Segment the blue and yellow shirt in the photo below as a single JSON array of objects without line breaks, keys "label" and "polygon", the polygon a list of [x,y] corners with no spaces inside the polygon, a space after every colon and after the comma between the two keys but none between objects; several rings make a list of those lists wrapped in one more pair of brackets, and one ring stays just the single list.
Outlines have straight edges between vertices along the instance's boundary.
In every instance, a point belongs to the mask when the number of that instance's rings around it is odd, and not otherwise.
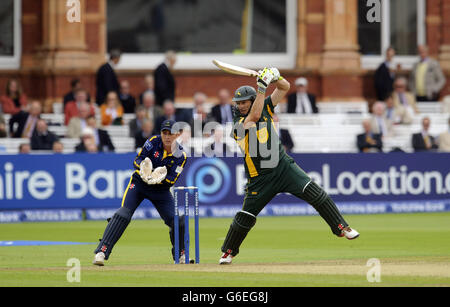
[{"label": "blue and yellow shirt", "polygon": [[140,168],[139,165],[147,156],[152,161],[153,169],[163,166],[166,166],[167,170],[167,177],[159,184],[153,185],[149,185],[149,188],[160,190],[162,189],[167,190],[175,184],[184,168],[187,160],[187,156],[182,147],[177,142],[176,146],[176,150],[169,154],[164,150],[161,136],[157,135],[150,138],[146,141],[141,150],[134,160],[135,176],[141,180],[139,173]]}]

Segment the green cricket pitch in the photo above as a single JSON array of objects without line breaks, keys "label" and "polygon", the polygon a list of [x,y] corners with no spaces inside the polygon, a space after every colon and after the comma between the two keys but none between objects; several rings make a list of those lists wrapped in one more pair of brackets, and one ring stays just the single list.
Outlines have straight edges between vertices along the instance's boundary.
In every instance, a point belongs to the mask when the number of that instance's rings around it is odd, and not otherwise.
[{"label": "green cricket pitch", "polygon": [[[428,213],[418,214],[348,215],[344,218],[361,233],[360,238],[352,241],[335,237],[321,218],[317,216],[285,217],[260,217],[241,247],[241,251],[230,266],[219,266],[220,249],[232,218],[200,218],[200,236],[201,264],[175,265],[171,259],[168,229],[161,220],[140,220],[132,221],[104,267],[92,266],[93,252],[106,226],[106,221],[0,224],[0,241],[27,240],[89,242],[96,243],[91,245],[29,246],[0,246],[0,286],[132,286],[243,287],[354,286],[450,286],[450,213]],[[66,273],[73,268],[66,263],[70,258],[76,258],[81,262],[80,282],[68,282]],[[379,282],[369,282],[367,277],[374,267],[368,265],[368,259],[379,258]],[[193,222],[191,222],[191,258],[194,251]]]}]

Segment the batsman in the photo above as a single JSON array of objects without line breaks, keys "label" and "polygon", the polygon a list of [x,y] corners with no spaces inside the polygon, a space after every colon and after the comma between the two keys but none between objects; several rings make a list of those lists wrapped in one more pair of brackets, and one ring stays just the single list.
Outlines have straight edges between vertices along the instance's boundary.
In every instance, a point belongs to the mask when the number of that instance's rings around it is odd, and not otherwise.
[{"label": "batsman", "polygon": [[[257,90],[250,86],[242,86],[236,90],[233,100],[235,102],[233,123],[233,136],[243,153],[247,182],[242,210],[235,215],[221,249],[223,253],[219,264],[231,264],[233,258],[239,253],[239,249],[243,241],[256,222],[257,216],[266,205],[279,193],[289,193],[307,202],[316,210],[329,226],[333,234],[339,237],[345,237],[350,240],[359,237],[357,230],[351,229],[328,194],[305,173],[285,151],[279,140],[272,117],[274,109],[291,88],[289,82],[282,77],[277,68],[264,68],[257,77]],[[276,87],[272,94],[266,98],[266,90],[272,83]]]}]

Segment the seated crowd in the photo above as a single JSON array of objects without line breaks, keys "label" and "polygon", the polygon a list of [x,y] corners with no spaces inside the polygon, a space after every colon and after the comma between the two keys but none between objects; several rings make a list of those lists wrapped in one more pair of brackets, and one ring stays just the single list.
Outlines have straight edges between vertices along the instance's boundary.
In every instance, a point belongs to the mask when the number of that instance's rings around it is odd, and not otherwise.
[{"label": "seated crowd", "polygon": [[[139,149],[150,136],[158,134],[162,121],[169,119],[187,123],[179,142],[187,145],[191,137],[209,137],[216,142],[221,142],[223,146],[209,146],[206,151],[213,152],[230,150],[223,141],[225,131],[218,125],[208,134],[203,129],[208,123],[213,122],[223,125],[233,121],[232,95],[228,89],[220,89],[214,99],[209,99],[203,92],[196,92],[192,98],[192,108],[176,108],[174,99],[170,95],[162,101],[160,92],[156,88],[160,82],[155,82],[154,75],[148,74],[142,80],[144,90],[139,93],[132,92],[136,85],[125,79],[115,79],[110,87],[106,86],[100,91],[101,82],[97,76],[97,94],[94,102],[79,78],[70,82],[70,91],[63,98],[62,104],[66,131],[64,136],[58,136],[49,130],[50,123],[41,118],[42,106],[39,101],[28,99],[17,79],[9,79],[4,94],[0,96],[0,138],[21,138],[25,140],[20,146],[19,153],[27,153],[34,151],[52,151],[60,154],[64,149],[60,137],[79,139],[79,143],[75,148],[75,152],[115,152],[115,147],[111,137],[103,127],[129,125],[129,138],[134,138],[135,149]],[[415,151],[450,151],[450,117],[449,129],[434,137],[428,132],[432,121],[428,116],[420,116],[416,101],[435,101],[446,81],[437,61],[429,59],[426,46],[419,46],[420,61],[413,66],[409,79],[399,73],[399,67],[392,64],[396,52],[391,46],[386,53],[386,59],[375,72],[374,85],[378,100],[372,104],[370,117],[362,121],[363,133],[359,134],[355,130],[356,146],[360,152],[383,152],[383,143],[393,135],[393,127],[400,125],[411,125],[416,118],[422,119],[422,129],[411,135],[411,144]],[[308,91],[308,80],[302,76],[294,81],[295,91],[288,95],[283,112],[294,114],[300,116],[320,113],[320,108],[315,95]],[[287,151],[292,151],[295,146],[289,130],[277,128],[283,145]],[[98,74],[109,74],[118,61],[115,57],[120,58],[120,54],[111,52],[111,61],[101,67]],[[206,106],[211,100],[216,102],[208,113]],[[165,64],[174,66],[170,55]],[[9,123],[5,121],[3,114],[10,114]],[[131,115],[128,121],[124,121],[124,114]],[[275,113],[274,121],[278,126],[278,117]],[[399,146],[392,151],[404,151]],[[202,124],[196,126],[194,122]]]}]

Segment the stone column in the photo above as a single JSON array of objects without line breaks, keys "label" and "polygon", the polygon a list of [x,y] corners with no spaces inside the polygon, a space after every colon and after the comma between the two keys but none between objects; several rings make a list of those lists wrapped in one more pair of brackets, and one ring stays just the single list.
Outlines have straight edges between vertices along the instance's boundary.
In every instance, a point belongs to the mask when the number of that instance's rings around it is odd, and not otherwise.
[{"label": "stone column", "polygon": [[364,101],[363,95],[362,72],[360,68],[360,60],[359,47],[357,39],[357,32],[358,26],[357,22],[358,14],[358,9],[357,0],[325,0],[325,43],[323,49],[321,67],[323,100],[343,100],[348,101],[355,100]]},{"label": "stone column", "polygon": [[82,22],[70,22],[68,19],[68,11],[72,8],[67,6],[68,1],[54,0],[42,0],[42,12],[43,16],[42,21],[42,37],[43,43],[38,49],[36,55],[38,67],[45,72],[70,69],[85,69],[90,67],[90,61],[85,40],[85,28],[84,24],[85,18],[85,4],[86,0],[79,0],[79,11]]},{"label": "stone column", "polygon": [[449,19],[450,13],[450,0],[441,0],[441,31],[442,35],[441,40],[441,45],[439,49],[439,58],[442,69],[447,70],[445,71],[450,72],[450,17]]}]

